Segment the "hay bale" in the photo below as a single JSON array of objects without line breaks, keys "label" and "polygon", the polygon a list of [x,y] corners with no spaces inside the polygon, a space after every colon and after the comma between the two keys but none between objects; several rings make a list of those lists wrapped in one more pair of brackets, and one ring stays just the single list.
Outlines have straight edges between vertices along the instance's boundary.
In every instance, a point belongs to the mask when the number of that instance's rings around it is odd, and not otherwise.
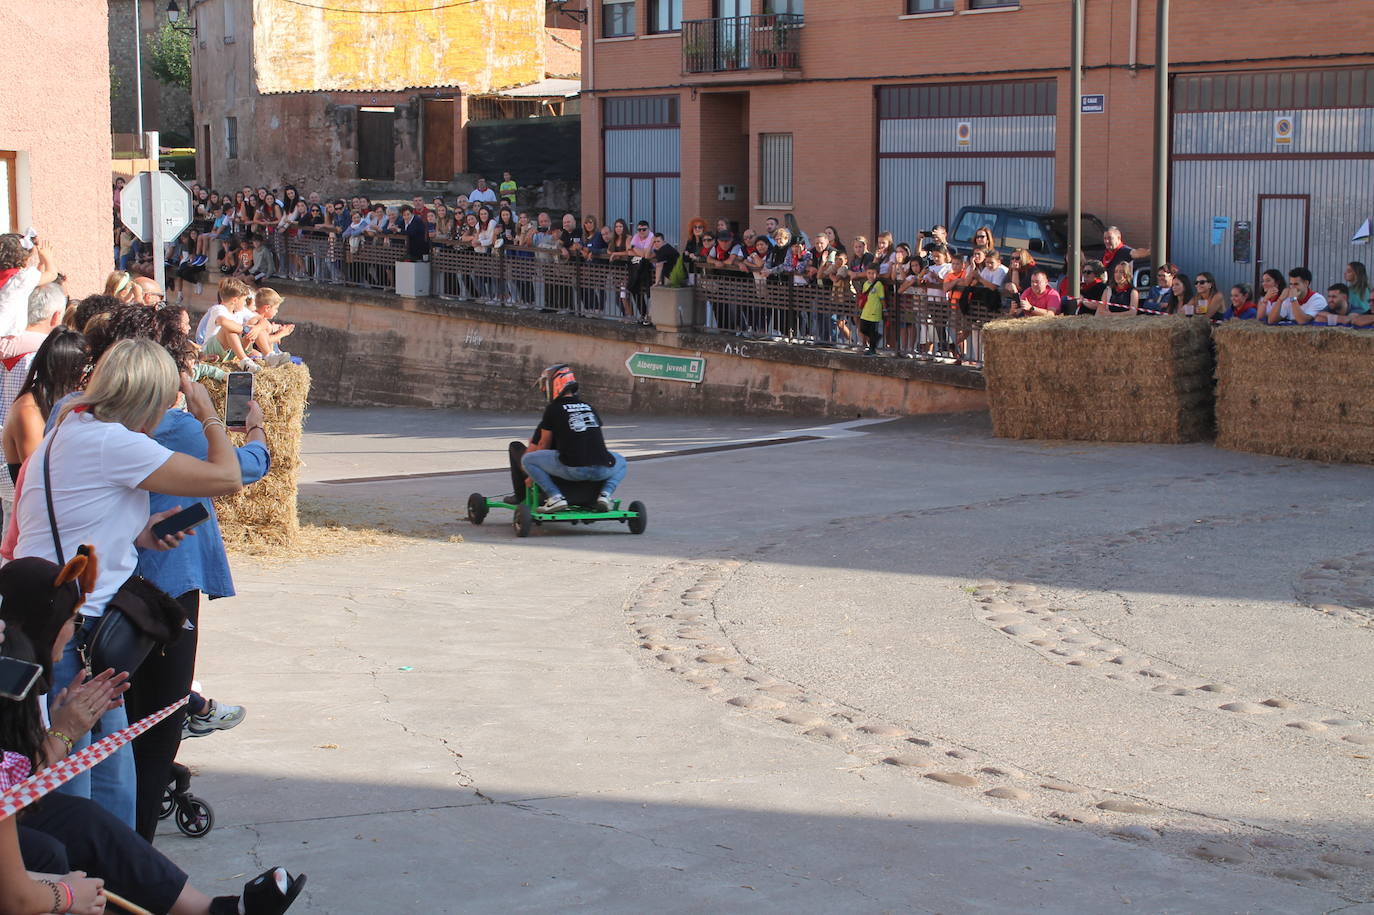
[{"label": "hay bale", "polygon": [[1217,444],[1227,449],[1330,462],[1374,463],[1374,383],[1368,367],[1374,363],[1374,332],[1323,326],[1270,326],[1249,322],[1229,322],[1216,332],[1217,358]]},{"label": "hay bale", "polygon": [[[214,500],[226,545],[232,548],[291,547],[296,543],[300,530],[297,508],[297,487],[303,426],[310,387],[310,371],[305,365],[290,364],[260,369],[255,378],[255,398],[263,412],[267,446],[272,459],[270,472],[260,481],[233,495]],[[207,379],[204,383],[223,416],[225,383]],[[242,445],[245,435],[231,432],[230,437],[234,444]]]},{"label": "hay bale", "polygon": [[985,329],[985,374],[995,435],[1000,437],[1129,442],[1182,443],[1206,438],[1212,430],[1213,382],[1209,324],[1205,318],[1167,317],[1047,317],[996,321]]}]

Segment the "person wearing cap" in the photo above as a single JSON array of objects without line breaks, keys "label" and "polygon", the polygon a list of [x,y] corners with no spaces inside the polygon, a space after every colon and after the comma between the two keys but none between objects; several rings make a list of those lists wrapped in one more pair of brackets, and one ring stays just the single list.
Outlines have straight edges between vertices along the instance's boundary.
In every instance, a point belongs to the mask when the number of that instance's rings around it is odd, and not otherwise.
[{"label": "person wearing cap", "polygon": [[542,371],[537,383],[543,390],[549,402],[521,461],[521,466],[546,497],[539,511],[554,512],[567,509],[569,503],[554,478],[570,481],[599,481],[603,484],[595,507],[600,511],[611,511],[613,504],[611,496],[624,478],[627,466],[624,457],[608,450],[605,443],[601,418],[594,408],[580,397],[578,383],[572,369],[567,364],[554,364]]},{"label": "person wearing cap", "polygon": [[648,301],[649,289],[654,279],[654,237],[646,220],[640,220],[636,226],[636,233],[630,237],[628,244],[630,253],[630,265],[627,282],[627,289],[639,322],[647,324]]}]

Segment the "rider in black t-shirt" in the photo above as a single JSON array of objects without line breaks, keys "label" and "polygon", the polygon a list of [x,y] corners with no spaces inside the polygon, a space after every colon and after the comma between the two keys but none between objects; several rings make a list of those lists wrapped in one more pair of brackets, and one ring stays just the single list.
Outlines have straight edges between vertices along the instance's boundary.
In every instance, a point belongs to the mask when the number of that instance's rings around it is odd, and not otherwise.
[{"label": "rider in black t-shirt", "polygon": [[521,463],[524,469],[546,496],[539,510],[547,512],[564,510],[569,505],[554,478],[570,481],[601,481],[602,485],[596,508],[601,511],[611,511],[611,496],[626,474],[626,461],[622,456],[607,450],[603,435],[601,419],[593,407],[581,399],[573,371],[565,364],[556,364],[544,370],[538,383],[550,400]]}]

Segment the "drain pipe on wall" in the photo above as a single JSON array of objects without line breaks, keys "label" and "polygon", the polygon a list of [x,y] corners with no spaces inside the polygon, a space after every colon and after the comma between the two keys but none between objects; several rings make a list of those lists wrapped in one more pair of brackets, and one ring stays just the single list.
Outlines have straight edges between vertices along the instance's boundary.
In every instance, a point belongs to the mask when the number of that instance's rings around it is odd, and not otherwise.
[{"label": "drain pipe on wall", "polygon": [[1139,12],[1139,0],[1131,0],[1130,15],[1128,62],[1128,69],[1134,73],[1138,67],[1138,50]]},{"label": "drain pipe on wall", "polygon": [[1153,264],[1159,265],[1168,262],[1167,244],[1169,213],[1169,96],[1169,0],[1157,0],[1154,120],[1154,157],[1153,167],[1154,189],[1151,256]]}]

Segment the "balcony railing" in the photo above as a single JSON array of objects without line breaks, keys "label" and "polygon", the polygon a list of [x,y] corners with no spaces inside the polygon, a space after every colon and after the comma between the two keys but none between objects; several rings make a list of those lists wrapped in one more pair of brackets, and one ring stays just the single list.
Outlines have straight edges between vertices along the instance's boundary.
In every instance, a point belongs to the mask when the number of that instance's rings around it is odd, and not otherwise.
[{"label": "balcony railing", "polygon": [[682,27],[683,67],[685,73],[713,73],[758,70],[800,70],[800,28],[804,17],[796,14],[765,14],[761,15],[684,21]]}]

